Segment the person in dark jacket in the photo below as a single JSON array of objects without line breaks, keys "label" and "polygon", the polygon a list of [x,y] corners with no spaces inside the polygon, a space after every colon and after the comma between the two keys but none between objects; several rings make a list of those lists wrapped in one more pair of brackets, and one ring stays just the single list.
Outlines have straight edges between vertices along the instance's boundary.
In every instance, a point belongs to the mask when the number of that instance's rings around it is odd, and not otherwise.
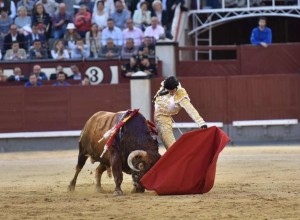
[{"label": "person in dark jacket", "polygon": [[24,82],[28,81],[28,79],[24,74],[23,76],[22,71],[20,67],[15,67],[13,71],[13,75],[9,76],[7,79],[8,82]]},{"label": "person in dark jacket", "polygon": [[33,44],[33,48],[30,49],[29,54],[30,59],[47,59],[48,57],[48,53],[46,49],[42,47],[42,42],[39,40],[35,40]]},{"label": "person in dark jacket", "polygon": [[122,77],[126,78],[130,78],[133,74],[139,71],[140,71],[140,69],[136,56],[132,56],[129,61],[129,62],[121,66],[121,73]]},{"label": "person in dark jacket", "polygon": [[51,27],[52,21],[50,15],[46,12],[44,7],[42,3],[37,3],[35,7],[34,12],[32,18],[32,24],[38,24],[38,27],[39,33],[44,33],[47,38],[50,38],[51,34]]},{"label": "person in dark jacket", "polygon": [[17,29],[17,25],[13,24],[11,24],[10,27],[10,33],[9,33],[4,37],[3,48],[3,53],[7,52],[5,51],[11,49],[12,43],[15,42],[19,42],[20,49],[21,48],[26,50],[27,49],[26,44],[26,39],[24,35],[20,33],[18,33]]}]

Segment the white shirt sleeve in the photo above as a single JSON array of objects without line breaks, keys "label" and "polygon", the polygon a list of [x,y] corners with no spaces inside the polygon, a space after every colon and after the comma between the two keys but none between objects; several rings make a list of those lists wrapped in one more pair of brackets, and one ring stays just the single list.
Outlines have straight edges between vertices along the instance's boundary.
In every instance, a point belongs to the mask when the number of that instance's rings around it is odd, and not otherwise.
[{"label": "white shirt sleeve", "polygon": [[10,5],[10,9],[11,13],[10,16],[13,20],[16,16],[16,7],[14,2],[12,0]]}]

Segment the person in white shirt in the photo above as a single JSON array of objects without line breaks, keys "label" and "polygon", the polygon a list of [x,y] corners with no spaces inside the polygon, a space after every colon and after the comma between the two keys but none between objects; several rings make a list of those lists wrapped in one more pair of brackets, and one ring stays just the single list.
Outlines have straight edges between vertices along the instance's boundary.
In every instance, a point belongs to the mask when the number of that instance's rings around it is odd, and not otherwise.
[{"label": "person in white shirt", "polygon": [[151,13],[148,9],[148,6],[146,2],[143,2],[140,7],[140,9],[136,10],[135,11],[133,15],[133,19],[135,27],[141,28],[143,30],[150,25],[151,21]]},{"label": "person in white shirt", "polygon": [[107,42],[107,39],[112,38],[114,42],[114,44],[118,46],[122,46],[123,44],[123,35],[121,29],[115,26],[114,21],[113,19],[109,18],[107,21],[107,26],[102,32],[102,45],[105,46]]},{"label": "person in white shirt", "polygon": [[101,30],[105,28],[107,20],[109,17],[108,13],[104,10],[104,1],[101,0],[97,2],[97,11],[93,13],[92,18],[92,23],[96,23],[99,29]]},{"label": "person in white shirt", "polygon": [[147,27],[144,33],[145,36],[153,37],[156,40],[160,39],[161,37],[165,35],[165,32],[164,28],[160,25],[157,17],[152,17],[151,20],[151,26]]},{"label": "person in white shirt", "polygon": [[125,41],[130,38],[132,38],[134,41],[134,45],[138,47],[141,45],[144,37],[144,35],[141,29],[136,27],[134,27],[132,19],[127,19],[126,24],[127,28],[123,30],[123,37],[124,41]]},{"label": "person in white shirt", "polygon": [[99,1],[103,1],[104,3],[104,9],[106,13],[110,16],[113,12],[114,14],[115,9],[115,5],[114,0],[96,0],[94,6],[93,11],[93,13],[94,15],[97,11],[97,5]]},{"label": "person in white shirt", "polygon": [[14,2],[15,1],[11,1],[10,6],[10,13],[9,17],[13,19],[16,17],[16,13],[17,9],[16,11],[16,6]]},{"label": "person in white shirt", "polygon": [[70,56],[67,50],[65,49],[64,48],[64,44],[63,40],[58,40],[54,43],[54,47],[51,51],[51,54],[52,58],[58,60],[69,59],[70,57]]}]

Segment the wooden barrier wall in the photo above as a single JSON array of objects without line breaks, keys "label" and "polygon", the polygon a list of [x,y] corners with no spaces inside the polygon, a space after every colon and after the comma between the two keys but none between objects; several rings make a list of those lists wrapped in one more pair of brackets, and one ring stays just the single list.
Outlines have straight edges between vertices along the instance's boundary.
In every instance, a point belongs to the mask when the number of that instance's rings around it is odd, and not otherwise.
[{"label": "wooden barrier wall", "polygon": [[[288,74],[283,75],[271,75],[249,76],[212,77],[191,77],[179,78],[182,85],[188,91],[192,103],[206,121],[230,123],[235,120],[249,120],[272,119],[279,119],[296,118],[300,120],[300,75]],[[188,115],[183,111],[173,118],[178,122],[187,121],[192,121]],[[152,95],[156,94],[156,90],[159,86],[161,80],[157,79],[153,81],[153,88]]]},{"label": "wooden barrier wall", "polygon": [[[189,76],[193,77],[208,76],[221,76],[244,75],[254,75],[277,74],[289,74],[293,73],[296,74],[300,72],[300,43],[287,43],[285,44],[273,44],[265,48],[258,46],[247,45],[235,46],[213,46],[209,47],[205,46],[199,47],[177,47],[178,55],[180,55],[181,51],[185,52],[189,51],[192,55],[197,50],[212,50],[212,53],[223,51],[225,60],[201,60],[197,61],[187,60],[181,60],[177,57],[176,68],[176,75],[180,77],[185,77]],[[237,56],[233,59],[226,60],[226,51],[235,52]]]},{"label": "wooden barrier wall", "polygon": [[116,111],[130,109],[130,91],[129,84],[120,84],[118,85],[88,86],[84,87],[78,86],[60,87],[45,86],[36,88],[12,87],[2,87],[0,90],[0,132],[15,132],[38,131],[71,130],[75,130],[82,129],[87,119],[97,111]]},{"label": "wooden barrier wall", "polygon": [[[59,130],[73,130],[82,129],[85,122],[91,115],[98,111],[120,111],[130,108],[130,90],[128,82],[123,84],[111,85],[89,86],[85,87],[81,86],[59,87],[45,86],[37,88],[11,87],[0,87],[0,132],[48,131]],[[278,119],[296,118],[300,120],[300,75],[291,74],[277,75],[251,76],[209,77],[191,77],[179,78],[182,84],[187,90],[193,104],[206,121],[218,121],[231,124],[233,120]],[[191,121],[188,115],[182,110],[181,113],[174,118],[178,122]],[[160,86],[161,78],[156,78],[152,80],[152,97]]]}]

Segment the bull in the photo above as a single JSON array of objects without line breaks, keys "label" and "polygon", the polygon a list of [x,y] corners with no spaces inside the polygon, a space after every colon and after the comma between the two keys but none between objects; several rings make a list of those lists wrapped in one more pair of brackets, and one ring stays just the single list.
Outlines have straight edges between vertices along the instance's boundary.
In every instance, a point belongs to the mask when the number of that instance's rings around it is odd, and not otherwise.
[{"label": "bull", "polygon": [[159,146],[157,141],[146,122],[146,120],[142,114],[138,113],[128,120],[120,130],[113,141],[111,146],[108,151],[103,154],[105,144],[105,140],[100,141],[104,134],[126,116],[126,112],[119,112],[115,113],[109,112],[97,112],[87,121],[81,133],[79,143],[79,152],[77,165],[75,174],[68,187],[68,191],[74,191],[78,175],[85,164],[89,156],[92,163],[96,162],[100,162],[99,166],[96,169],[96,189],[98,192],[102,192],[101,181],[101,176],[105,170],[109,174],[113,174],[115,185],[115,189],[113,195],[122,195],[123,193],[121,187],[123,179],[123,172],[132,175],[133,183],[133,188],[132,192],[144,192],[145,188],[141,185],[140,180],[147,171],[158,161],[161,156],[158,152]]}]

